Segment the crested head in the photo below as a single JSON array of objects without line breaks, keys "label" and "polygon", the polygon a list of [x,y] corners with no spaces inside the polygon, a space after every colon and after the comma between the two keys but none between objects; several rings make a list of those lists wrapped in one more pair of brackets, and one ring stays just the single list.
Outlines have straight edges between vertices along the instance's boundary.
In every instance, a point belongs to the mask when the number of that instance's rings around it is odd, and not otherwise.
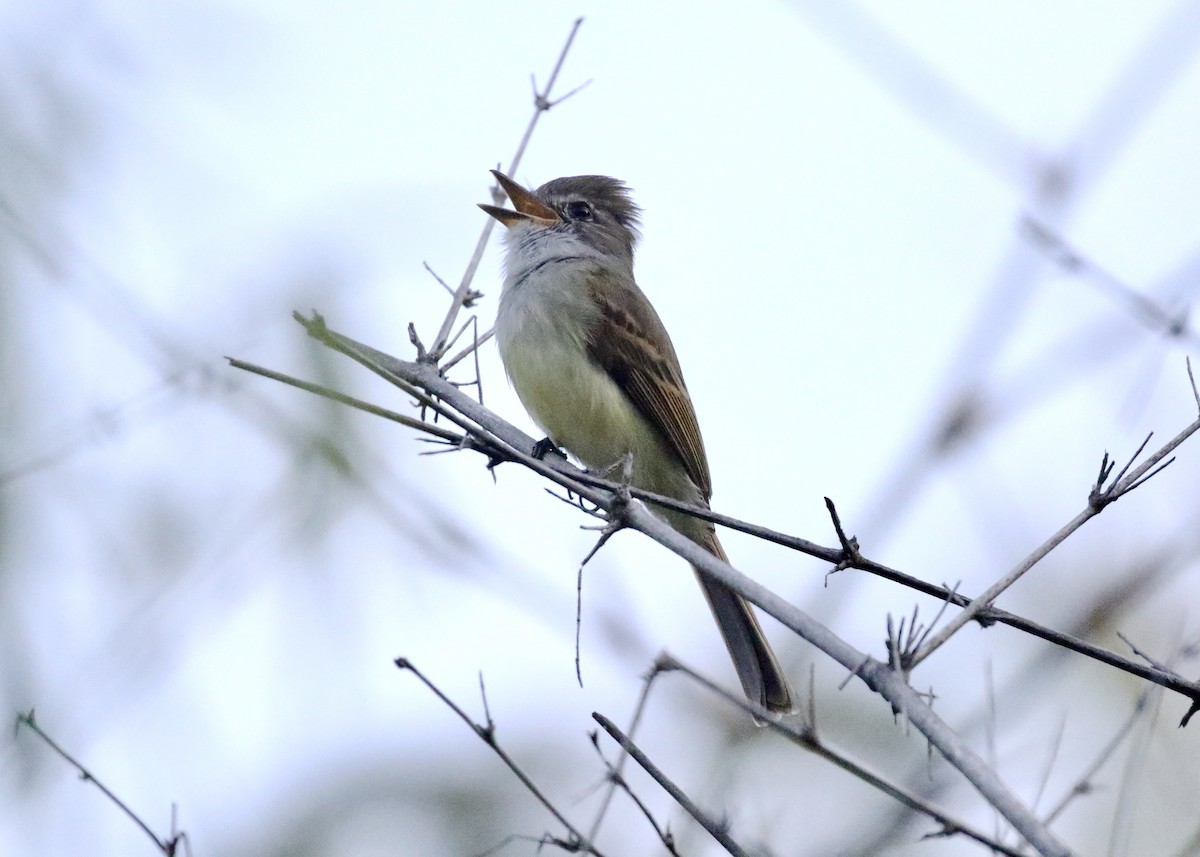
[{"label": "crested head", "polygon": [[497,171],[493,172],[514,205],[515,211],[490,205],[480,205],[485,211],[508,227],[507,244],[528,262],[555,253],[583,253],[632,270],[634,248],[639,238],[640,209],[632,200],[628,187],[617,179],[597,174],[556,178],[531,192]]},{"label": "crested head", "polygon": [[542,185],[535,192],[536,196],[559,214],[563,221],[563,226],[590,246],[611,256],[619,257],[631,266],[635,247],[640,237],[639,227],[641,210],[632,200],[629,188],[621,180],[601,175],[582,175],[557,178]]},{"label": "crested head", "polygon": [[615,223],[630,233],[631,241],[634,245],[640,236],[639,230],[641,209],[633,202],[630,190],[624,182],[611,177],[599,175],[583,175],[557,178],[544,184],[535,191],[536,195],[563,215],[570,214],[567,210],[572,201],[586,202],[596,210],[598,223]]}]

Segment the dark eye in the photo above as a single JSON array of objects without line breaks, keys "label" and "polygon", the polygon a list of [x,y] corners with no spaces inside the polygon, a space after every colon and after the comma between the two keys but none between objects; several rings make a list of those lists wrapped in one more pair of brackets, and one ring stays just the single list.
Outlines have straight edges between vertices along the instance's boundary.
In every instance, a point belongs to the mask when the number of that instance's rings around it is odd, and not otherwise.
[{"label": "dark eye", "polygon": [[591,220],[593,216],[592,208],[587,202],[581,201],[571,201],[566,208],[566,212],[569,218],[573,220]]}]

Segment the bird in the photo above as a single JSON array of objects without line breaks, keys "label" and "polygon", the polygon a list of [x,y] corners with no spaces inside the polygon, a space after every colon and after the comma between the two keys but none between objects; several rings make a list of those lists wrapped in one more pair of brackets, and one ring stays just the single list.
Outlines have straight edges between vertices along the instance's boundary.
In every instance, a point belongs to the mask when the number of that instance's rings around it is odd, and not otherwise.
[{"label": "bird", "polygon": [[[624,458],[630,485],[708,509],[712,488],[709,465],[698,422],[674,346],[658,314],[634,278],[634,252],[640,237],[640,210],[624,182],[604,175],[561,176],[531,191],[498,170],[492,171],[514,209],[486,204],[478,206],[504,226],[504,277],[494,332],[505,371],[525,409],[554,446],[565,450],[592,471],[605,470]],[[775,718],[794,710],[792,691],[748,601],[694,565],[695,572],[747,698]],[[650,503],[649,509],[673,528],[722,561],[729,561],[711,522]]]}]

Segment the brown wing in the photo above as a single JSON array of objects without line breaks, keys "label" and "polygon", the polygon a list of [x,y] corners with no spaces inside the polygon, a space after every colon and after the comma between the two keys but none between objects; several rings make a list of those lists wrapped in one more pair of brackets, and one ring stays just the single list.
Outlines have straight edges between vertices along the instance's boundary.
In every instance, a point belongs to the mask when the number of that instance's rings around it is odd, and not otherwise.
[{"label": "brown wing", "polygon": [[652,305],[630,277],[613,296],[611,284],[599,289],[594,276],[587,284],[592,297],[601,312],[601,320],[589,331],[588,346],[590,355],[626,393],[635,406],[660,432],[682,462],[689,476],[707,500],[711,495],[711,478],[703,443],[694,409],[686,388],[678,360],[668,334]]}]

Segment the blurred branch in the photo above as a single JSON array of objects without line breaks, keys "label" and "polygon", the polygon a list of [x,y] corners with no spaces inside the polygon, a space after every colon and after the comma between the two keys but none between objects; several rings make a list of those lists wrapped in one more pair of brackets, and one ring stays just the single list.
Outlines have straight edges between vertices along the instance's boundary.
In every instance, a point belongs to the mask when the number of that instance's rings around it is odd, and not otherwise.
[{"label": "blurred branch", "polygon": [[1097,754],[1095,759],[1085,770],[1055,806],[1047,814],[1044,821],[1048,824],[1053,823],[1077,797],[1087,795],[1095,788],[1094,779],[1101,769],[1115,754],[1132,732],[1134,727],[1147,710],[1150,692],[1148,687],[1139,695],[1129,716]]},{"label": "blurred branch", "polygon": [[[630,755],[623,744],[617,764],[609,762],[601,750],[597,733],[593,731],[589,737],[606,770],[606,777],[611,785],[609,796],[618,788],[626,793],[651,826],[667,851],[674,857],[681,857],[675,845],[674,838],[669,829],[659,824],[648,806],[636,794],[625,779],[619,768]],[[606,796],[605,805],[609,801]]]},{"label": "blurred branch", "polygon": [[628,754],[695,820],[716,839],[727,852],[735,857],[749,857],[748,853],[729,835],[726,825],[717,821],[702,810],[672,781],[611,721],[597,712],[593,712],[592,717],[609,735]]},{"label": "blurred branch", "polygon": [[400,657],[393,662],[399,669],[409,671],[465,723],[487,744],[530,792],[571,835],[567,840],[544,836],[539,842],[556,845],[568,853],[586,853],[605,857],[542,793],[518,764],[500,746],[496,739],[495,724],[487,710],[486,698],[481,681],[481,692],[487,720],[484,725],[476,722],[406,658]]},{"label": "blurred branch", "polygon": [[[1009,179],[1013,189],[1027,196],[1026,206],[1046,222],[1065,218],[1085,191],[1097,185],[1158,102],[1191,63],[1200,34],[1200,7],[1192,0],[1179,0],[1113,79],[1069,139],[1048,155],[1031,158],[1029,146],[991,116],[976,109],[972,101],[871,17],[849,4],[830,4],[812,0],[793,0],[845,51],[912,112],[926,121],[947,139],[962,145],[982,162]],[[981,408],[992,372],[1005,344],[1015,338],[1022,315],[1041,280],[1041,255],[1030,252],[1027,240],[1020,239],[1009,249],[948,365],[936,389],[945,391],[923,411],[931,416],[914,433],[896,468],[885,479],[864,519],[875,538],[882,538],[941,463],[970,440],[975,442],[996,425],[994,415]],[[1081,360],[1072,367],[1082,373],[1091,363]]]},{"label": "blurred branch", "polygon": [[1068,243],[1059,233],[1037,218],[1027,214],[1023,221],[1024,232],[1055,264],[1066,272],[1080,276],[1100,287],[1116,298],[1132,316],[1144,325],[1170,338],[1186,342],[1193,347],[1200,347],[1200,337],[1188,324],[1188,312],[1185,307],[1173,312],[1139,292],[1088,258],[1079,250]]},{"label": "blurred branch", "polygon": [[[627,753],[622,752],[616,763],[611,768],[609,775],[610,784],[598,810],[589,832],[589,839],[594,841],[605,818],[618,785],[616,778],[623,778],[624,767],[629,757]],[[647,706],[650,692],[656,677],[660,674],[657,669],[653,669],[643,678],[643,683],[627,733],[631,736],[635,735]]]},{"label": "blurred branch", "polygon": [[172,835],[165,839],[161,838],[122,800],[89,770],[56,742],[37,724],[32,708],[28,713],[17,715],[15,727],[18,732],[23,726],[33,732],[58,755],[78,771],[81,779],[85,782],[91,782],[140,829],[154,842],[159,851],[168,857],[176,857],[182,844],[185,853],[191,854],[187,836],[185,832],[175,832],[174,807],[172,811]]},{"label": "blurred branch", "polygon": [[943,74],[871,15],[852,3],[829,3],[822,0],[791,0],[790,4],[833,45],[861,67],[876,85],[894,97],[899,104],[994,175],[1011,185],[1023,183],[1029,164],[1028,145],[1001,116]]}]

